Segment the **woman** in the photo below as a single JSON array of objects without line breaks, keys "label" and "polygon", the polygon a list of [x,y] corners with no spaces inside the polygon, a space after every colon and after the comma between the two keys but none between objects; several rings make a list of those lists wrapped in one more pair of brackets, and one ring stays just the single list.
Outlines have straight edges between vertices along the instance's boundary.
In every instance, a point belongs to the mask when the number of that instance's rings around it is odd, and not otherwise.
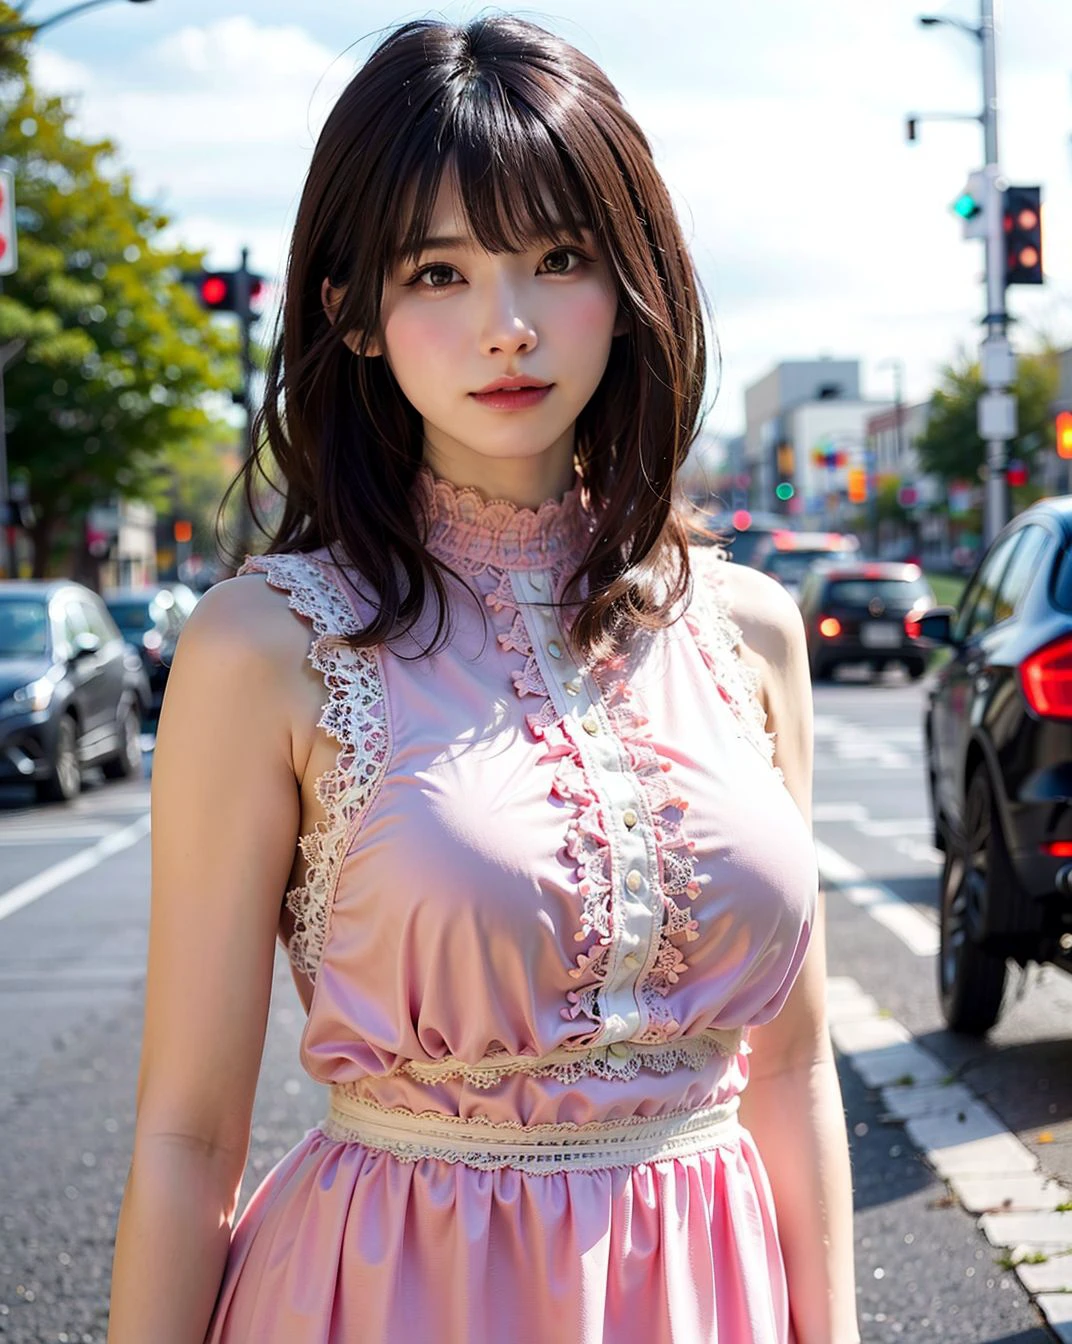
[{"label": "woman", "polygon": [[[810,831],[811,710],[803,633],[794,607],[768,579],[688,548],[673,482],[698,427],[705,359],[701,304],[686,247],[645,140],[601,70],[540,28],[502,17],[466,26],[410,23],[386,39],[340,98],[317,145],[294,230],[281,337],[271,360],[260,469],[275,472],[284,507],[268,553],[204,598],[185,630],[160,727],[154,783],[153,907],[136,1147],[117,1234],[111,1341],[201,1340],[582,1344],[850,1344],[856,1340],[847,1141],[825,1020],[822,917]],[[302,1064],[330,1089],[327,1115],[264,1180],[232,1233],[279,932],[308,1012]]]}]

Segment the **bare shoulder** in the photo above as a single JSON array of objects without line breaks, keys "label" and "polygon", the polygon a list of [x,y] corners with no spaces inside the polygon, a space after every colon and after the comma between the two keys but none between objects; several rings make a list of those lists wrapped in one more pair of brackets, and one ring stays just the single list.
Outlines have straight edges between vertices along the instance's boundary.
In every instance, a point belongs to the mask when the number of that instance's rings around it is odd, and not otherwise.
[{"label": "bare shoulder", "polygon": [[729,617],[741,631],[745,654],[751,663],[760,660],[769,667],[784,668],[796,660],[805,647],[804,627],[796,602],[776,580],[749,566],[719,559],[713,561]]},{"label": "bare shoulder", "polygon": [[290,664],[296,654],[300,663],[310,644],[310,629],[291,608],[286,594],[271,587],[262,574],[250,574],[227,580],[211,588],[198,603],[184,628],[180,647],[220,655],[230,660]]}]

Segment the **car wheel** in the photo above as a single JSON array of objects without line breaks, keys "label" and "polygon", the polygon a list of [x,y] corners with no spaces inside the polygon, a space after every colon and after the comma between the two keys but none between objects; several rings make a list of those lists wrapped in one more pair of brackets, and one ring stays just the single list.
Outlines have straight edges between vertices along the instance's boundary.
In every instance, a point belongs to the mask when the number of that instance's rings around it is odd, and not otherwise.
[{"label": "car wheel", "polygon": [[907,668],[909,678],[913,681],[919,680],[925,675],[926,667],[926,663],[922,661],[908,663]]},{"label": "car wheel", "polygon": [[969,782],[961,832],[948,838],[942,876],[938,970],[940,1003],[945,1020],[953,1031],[975,1036],[982,1036],[999,1020],[1007,973],[1006,957],[980,945],[984,915],[995,891],[1014,881],[985,767],[979,765]]},{"label": "car wheel", "polygon": [[69,802],[79,795],[82,783],[81,768],[77,750],[77,725],[71,714],[64,714],[58,726],[55,746],[49,775],[37,783],[36,792],[39,800],[49,802]]},{"label": "car wheel", "polygon": [[816,662],[812,664],[811,677],[813,683],[820,683],[832,681],[835,664],[828,662]]},{"label": "car wheel", "polygon": [[141,722],[140,714],[134,705],[124,705],[118,725],[121,744],[120,750],[113,756],[103,762],[101,768],[105,777],[110,780],[137,778],[141,776],[143,768],[142,754],[140,742]]}]

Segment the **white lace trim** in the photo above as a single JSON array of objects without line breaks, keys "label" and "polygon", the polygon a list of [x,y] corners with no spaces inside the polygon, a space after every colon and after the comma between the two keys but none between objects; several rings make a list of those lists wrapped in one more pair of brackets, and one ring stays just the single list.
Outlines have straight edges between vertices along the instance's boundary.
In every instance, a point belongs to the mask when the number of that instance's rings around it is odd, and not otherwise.
[{"label": "white lace trim", "polygon": [[719,1105],[649,1117],[636,1116],[615,1122],[563,1123],[524,1125],[517,1121],[497,1121],[383,1107],[367,1098],[355,1098],[339,1088],[332,1088],[328,1115],[319,1129],[333,1141],[359,1143],[409,1163],[431,1158],[488,1171],[508,1167],[539,1174],[628,1166],[697,1154],[738,1137],[738,1097]]},{"label": "white lace trim", "polygon": [[322,674],[328,694],[318,725],[340,744],[335,766],[318,779],[315,790],[326,817],[298,841],[307,868],[305,883],[286,893],[286,904],[295,921],[287,947],[294,970],[315,981],[323,951],[334,885],[352,827],[368,807],[385,772],[390,753],[386,703],[377,654],[372,648],[353,649],[343,638],[359,630],[356,616],[323,565],[301,554],[253,556],[240,568],[240,574],[263,573],[270,585],[287,593],[289,606],[311,622],[315,637],[308,655],[310,663]]},{"label": "white lace trim", "polygon": [[423,1083],[433,1083],[447,1079],[461,1079],[468,1084],[483,1089],[491,1088],[505,1078],[521,1074],[537,1077],[552,1077],[565,1084],[572,1084],[587,1076],[596,1076],[610,1080],[628,1080],[636,1077],[642,1068],[666,1075],[683,1066],[699,1072],[714,1055],[730,1057],[747,1050],[741,1029],[722,1030],[711,1029],[695,1036],[661,1044],[647,1045],[625,1042],[582,1049],[562,1048],[542,1056],[490,1055],[474,1063],[466,1063],[453,1057],[427,1062],[407,1061],[396,1071]]},{"label": "white lace trim", "polygon": [[[739,651],[744,635],[731,615],[718,568],[733,562],[698,548],[691,555],[695,589],[692,608],[686,613],[686,623],[696,641],[705,662],[713,674],[719,692],[733,711],[747,740],[753,744],[780,779],[784,779],[782,770],[773,764],[776,734],[766,728],[766,716],[760,697],[761,677],[757,669],[744,661]],[[697,619],[695,612],[697,603],[703,619]]]}]

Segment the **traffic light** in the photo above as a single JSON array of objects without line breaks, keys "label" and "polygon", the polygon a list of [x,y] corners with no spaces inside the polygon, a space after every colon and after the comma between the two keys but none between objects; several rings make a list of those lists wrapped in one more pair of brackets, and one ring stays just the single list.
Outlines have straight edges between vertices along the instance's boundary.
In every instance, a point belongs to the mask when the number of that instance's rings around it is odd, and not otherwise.
[{"label": "traffic light", "polygon": [[858,504],[866,503],[868,497],[867,486],[867,473],[864,467],[853,467],[848,470],[847,489],[849,503]]},{"label": "traffic light", "polygon": [[793,479],[795,475],[795,454],[792,442],[782,441],[775,446],[775,456],[777,479],[774,493],[779,502],[786,504],[793,498],[796,492]]},{"label": "traffic light", "polygon": [[1041,210],[1041,188],[1037,186],[1008,186],[1004,192],[1003,211],[1003,222],[1005,245],[1005,285],[1043,284]]},{"label": "traffic light", "polygon": [[1061,411],[1056,418],[1056,449],[1058,457],[1067,460],[1072,459],[1072,411]]},{"label": "traffic light", "polygon": [[[202,271],[193,277],[199,301],[206,310],[213,312],[229,312],[241,314],[243,308],[240,284],[243,274],[238,271]],[[248,274],[249,319],[255,320],[258,315],[255,310],[257,302],[263,295],[265,284],[263,277]]]},{"label": "traffic light", "polygon": [[986,205],[988,197],[988,185],[985,170],[971,173],[965,186],[952,205],[953,212],[962,220],[963,226],[962,234],[965,239],[986,238]]}]

